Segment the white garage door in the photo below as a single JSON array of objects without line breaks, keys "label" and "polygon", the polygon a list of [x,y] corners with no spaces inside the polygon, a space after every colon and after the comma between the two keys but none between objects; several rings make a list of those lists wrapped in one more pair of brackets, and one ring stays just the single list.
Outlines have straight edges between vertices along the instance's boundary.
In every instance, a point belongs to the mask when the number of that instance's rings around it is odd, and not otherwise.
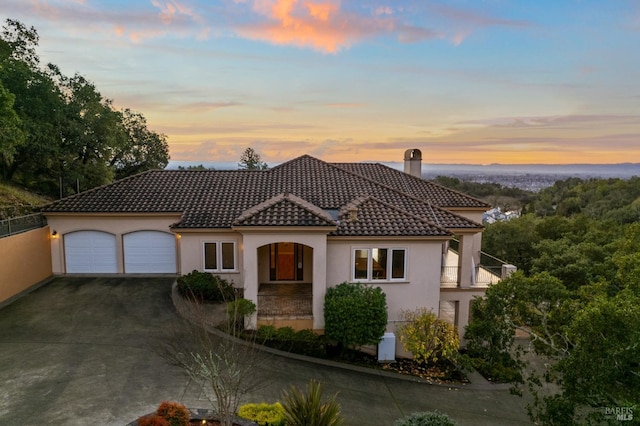
[{"label": "white garage door", "polygon": [[64,235],[64,244],[66,268],[66,273],[117,273],[116,248],[115,235],[98,231],[78,231]]},{"label": "white garage door", "polygon": [[125,273],[176,273],[176,252],[175,235],[157,231],[137,231],[123,236],[125,267]]}]

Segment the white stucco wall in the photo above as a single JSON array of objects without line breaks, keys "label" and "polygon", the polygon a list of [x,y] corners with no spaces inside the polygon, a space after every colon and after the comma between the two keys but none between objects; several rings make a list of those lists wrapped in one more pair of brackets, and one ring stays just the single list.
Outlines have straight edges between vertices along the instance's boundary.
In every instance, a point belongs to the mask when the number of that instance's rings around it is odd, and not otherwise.
[{"label": "white stucco wall", "polygon": [[353,250],[357,248],[407,248],[407,272],[406,281],[399,281],[387,282],[375,281],[367,282],[381,288],[386,295],[390,325],[389,331],[393,330],[392,322],[401,320],[401,311],[425,307],[437,314],[439,309],[441,264],[442,260],[442,240],[342,240],[330,239],[328,243],[327,274],[327,286],[331,287],[346,281],[352,283],[351,274]]},{"label": "white stucco wall", "polygon": [[[257,303],[258,286],[260,282],[258,263],[259,248],[275,242],[290,242],[302,244],[313,249],[312,287],[313,297],[313,329],[324,329],[323,306],[327,280],[327,240],[326,231],[298,230],[290,230],[282,229],[273,231],[261,230],[242,229],[243,245],[243,268],[242,273],[244,284],[244,297]],[[256,314],[252,320],[256,321]]]},{"label": "white stucco wall", "polygon": [[[170,225],[179,221],[180,215],[96,215],[89,214],[72,216],[62,215],[46,215],[48,225],[53,233],[54,229],[59,237],[51,240],[52,270],[54,274],[65,274],[64,243],[64,238],[66,234],[77,231],[100,231],[109,233],[114,235],[116,239],[116,256],[118,272],[122,273],[124,269],[124,260],[122,239],[125,234],[132,232],[146,230],[171,233]],[[179,253],[179,246],[177,252]]]},{"label": "white stucco wall", "polygon": [[241,233],[229,231],[213,231],[209,232],[178,232],[179,236],[180,256],[181,274],[187,274],[194,270],[204,271],[204,243],[217,241],[232,242],[236,242],[236,271],[230,272],[215,272],[215,274],[233,283],[234,286],[241,288],[243,285],[243,272],[244,266],[242,253],[243,249],[243,238]]}]

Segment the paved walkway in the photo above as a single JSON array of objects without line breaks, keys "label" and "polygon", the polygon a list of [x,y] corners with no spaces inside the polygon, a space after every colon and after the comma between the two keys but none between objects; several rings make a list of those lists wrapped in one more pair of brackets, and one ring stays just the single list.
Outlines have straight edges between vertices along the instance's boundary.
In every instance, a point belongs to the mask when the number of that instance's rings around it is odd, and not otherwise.
[{"label": "paved walkway", "polygon": [[[208,407],[199,388],[188,381],[179,369],[169,366],[152,349],[182,325],[169,298],[172,279],[163,277],[123,278],[64,277],[56,279],[0,310],[0,425],[123,425],[143,414],[150,412],[163,400],[179,401],[190,407]],[[266,386],[249,395],[248,402],[276,401],[291,384],[304,388],[310,379],[320,380],[328,393],[338,393],[348,425],[393,425],[394,420],[415,411],[437,409],[450,415],[462,425],[519,425],[529,423],[524,407],[524,401],[505,390],[472,386],[453,387],[430,385],[295,360],[268,354],[268,366],[262,372],[267,378]]]}]

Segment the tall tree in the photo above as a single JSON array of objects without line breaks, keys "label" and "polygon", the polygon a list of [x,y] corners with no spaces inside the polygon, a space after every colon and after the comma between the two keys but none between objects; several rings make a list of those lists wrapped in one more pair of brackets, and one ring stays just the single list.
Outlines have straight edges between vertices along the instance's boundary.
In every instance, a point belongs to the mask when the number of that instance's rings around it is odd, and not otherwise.
[{"label": "tall tree", "polygon": [[268,169],[268,165],[262,160],[260,155],[252,148],[248,147],[241,156],[240,161],[238,165],[240,169],[247,170],[264,170]]},{"label": "tall tree", "polygon": [[15,98],[13,108],[20,119],[24,142],[18,146],[10,163],[1,165],[3,177],[42,192],[55,193],[59,176],[57,168],[59,149],[63,133],[65,101],[59,88],[47,73],[31,66],[29,63],[14,59],[10,56],[6,56],[0,64],[0,82]]},{"label": "tall tree", "polygon": [[[166,136],[148,130],[144,115],[127,110],[116,111],[110,100],[103,97],[92,82],[78,74],[68,78],[53,63],[41,68],[36,49],[39,38],[36,30],[13,20],[7,20],[0,35],[0,126],[0,172],[4,178],[50,195],[67,195],[146,170],[165,167],[169,158]],[[11,115],[11,108],[17,117]]]},{"label": "tall tree", "polygon": [[13,108],[15,96],[5,89],[0,80],[0,164],[7,166],[12,162],[18,147],[24,143],[24,134],[21,128],[21,121]]},{"label": "tall tree", "polygon": [[116,173],[116,178],[121,178],[148,170],[155,169],[162,169],[168,164],[169,156],[167,140],[165,134],[159,134],[148,129],[146,119],[141,112],[133,112],[129,109],[126,109],[120,113],[121,121],[125,135],[125,139],[114,152],[109,165],[114,168]]},{"label": "tall tree", "polygon": [[113,150],[124,143],[125,135],[120,125],[120,116],[112,107],[111,101],[103,98],[93,84],[80,75],[76,75],[66,81],[65,90],[68,94],[66,109],[67,113],[67,125],[64,130],[64,137],[62,153],[63,164],[62,171],[66,177],[78,182],[81,190],[87,189],[110,182],[114,178],[115,174],[108,164],[112,156]]}]

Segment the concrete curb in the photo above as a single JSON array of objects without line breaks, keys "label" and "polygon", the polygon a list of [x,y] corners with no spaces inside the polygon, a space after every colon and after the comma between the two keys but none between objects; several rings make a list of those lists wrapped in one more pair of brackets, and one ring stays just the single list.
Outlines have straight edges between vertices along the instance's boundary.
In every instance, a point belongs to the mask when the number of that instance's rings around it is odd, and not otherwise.
[{"label": "concrete curb", "polygon": [[[205,324],[207,331],[221,338],[230,339],[237,343],[250,347],[255,347],[266,353],[282,357],[323,366],[347,370],[391,379],[406,381],[449,388],[476,390],[509,390],[512,385],[491,383],[476,371],[467,373],[467,377],[471,383],[467,384],[463,383],[435,383],[427,380],[420,377],[405,375],[389,371],[379,370],[365,367],[297,354],[276,349],[257,344],[253,344],[244,340],[229,335],[219,330],[213,322],[209,322]],[[180,317],[194,325],[200,325],[195,320],[192,314],[193,310],[190,307],[191,303],[184,299],[177,291],[177,281],[172,286],[171,295],[172,301],[176,310]]]}]

